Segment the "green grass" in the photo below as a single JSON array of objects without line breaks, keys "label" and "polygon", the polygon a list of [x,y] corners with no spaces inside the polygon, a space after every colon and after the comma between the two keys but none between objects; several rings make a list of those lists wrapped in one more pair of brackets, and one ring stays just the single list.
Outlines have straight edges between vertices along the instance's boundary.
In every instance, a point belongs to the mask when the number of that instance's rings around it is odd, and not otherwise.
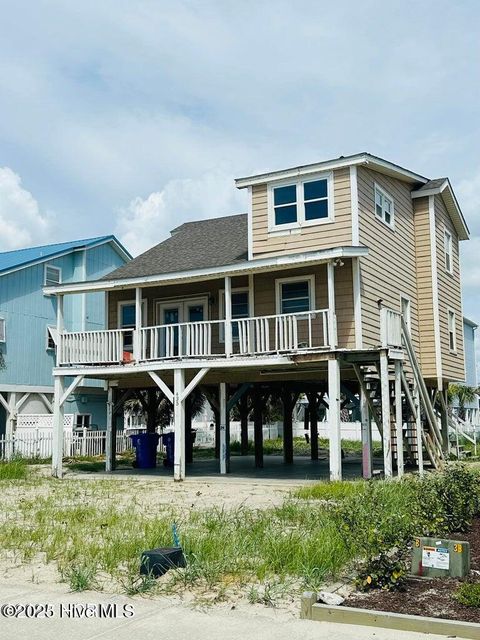
[{"label": "green grass", "polygon": [[457,601],[466,606],[480,608],[480,583],[466,583],[461,585],[454,595]]},{"label": "green grass", "polygon": [[0,480],[21,480],[26,478],[29,472],[28,467],[28,462],[24,459],[20,458],[16,458],[10,461],[0,462]]},{"label": "green grass", "polygon": [[[17,561],[30,562],[42,551],[47,562],[54,562],[73,591],[110,584],[128,594],[141,593],[153,589],[181,592],[194,586],[221,594],[226,585],[250,586],[250,600],[268,603],[278,596],[280,585],[293,580],[298,589],[317,588],[327,579],[333,579],[352,571],[354,561],[409,542],[415,535],[443,533],[461,482],[461,493],[471,501],[461,507],[469,518],[478,511],[478,475],[473,471],[442,476],[434,474],[422,480],[409,476],[400,481],[351,482],[321,483],[298,490],[280,506],[258,510],[243,506],[228,510],[223,508],[191,509],[160,502],[153,508],[149,499],[156,486],[136,480],[65,480],[61,482],[46,478],[20,480],[0,494],[0,513],[6,514],[0,521],[0,549],[14,553]],[[186,569],[171,571],[160,581],[139,578],[140,552],[155,547],[172,545],[172,525],[175,521],[188,562]]]}]

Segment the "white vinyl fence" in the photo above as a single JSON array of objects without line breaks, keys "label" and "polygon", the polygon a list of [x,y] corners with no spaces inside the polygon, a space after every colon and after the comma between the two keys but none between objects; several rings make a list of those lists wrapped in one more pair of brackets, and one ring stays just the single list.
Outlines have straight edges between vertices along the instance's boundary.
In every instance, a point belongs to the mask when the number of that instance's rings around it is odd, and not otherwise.
[{"label": "white vinyl fence", "polygon": [[[51,457],[53,446],[53,434],[51,430],[43,429],[38,427],[34,429],[18,429],[12,438],[0,438],[0,460],[5,460],[17,455],[22,457],[31,459],[35,458],[46,459]],[[106,436],[106,431],[89,431],[85,429],[80,431],[64,430],[64,449],[63,453],[64,457],[97,456],[105,454]],[[124,432],[116,435],[116,453],[122,453],[132,448],[131,440]]]}]

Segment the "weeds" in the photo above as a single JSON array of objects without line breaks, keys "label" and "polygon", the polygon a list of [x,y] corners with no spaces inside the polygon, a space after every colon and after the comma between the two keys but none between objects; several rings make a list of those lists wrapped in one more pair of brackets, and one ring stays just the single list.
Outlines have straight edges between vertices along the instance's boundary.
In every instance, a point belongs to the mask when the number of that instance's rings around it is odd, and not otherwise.
[{"label": "weeds", "polygon": [[462,604],[469,607],[475,607],[480,608],[480,583],[463,583],[459,588],[454,595],[457,601]]},{"label": "weeds", "polygon": [[79,592],[87,590],[93,590],[96,586],[96,568],[92,565],[75,565],[61,570],[62,581],[67,582],[72,592]]},{"label": "weeds", "polygon": [[28,464],[26,460],[20,457],[18,457],[8,461],[0,462],[0,480],[21,480],[27,478],[28,472]]}]

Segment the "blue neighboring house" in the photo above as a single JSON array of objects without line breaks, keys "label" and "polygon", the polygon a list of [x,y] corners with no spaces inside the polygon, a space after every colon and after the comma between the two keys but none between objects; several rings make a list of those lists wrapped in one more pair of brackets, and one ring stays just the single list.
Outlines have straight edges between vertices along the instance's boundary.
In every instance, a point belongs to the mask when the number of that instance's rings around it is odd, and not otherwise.
[{"label": "blue neighboring house", "polygon": [[[52,369],[55,365],[56,319],[56,297],[43,294],[43,287],[54,283],[99,279],[132,259],[128,252],[113,235],[100,237],[35,247],[0,253],[0,351],[6,367],[0,370],[0,437],[15,430],[17,424],[28,419],[33,427],[36,416],[52,413],[53,385]],[[106,394],[100,382],[88,381],[67,400],[66,413],[73,415],[73,426],[103,429],[106,423]],[[105,293],[78,294],[65,302],[65,329],[72,331],[105,329]]]},{"label": "blue neighboring house", "polygon": [[[467,386],[478,387],[477,377],[476,356],[476,331],[478,327],[476,323],[465,317],[463,318],[464,338],[465,362],[465,383]],[[475,424],[480,424],[479,407],[479,398],[478,397],[473,402],[465,404],[467,420]]]}]

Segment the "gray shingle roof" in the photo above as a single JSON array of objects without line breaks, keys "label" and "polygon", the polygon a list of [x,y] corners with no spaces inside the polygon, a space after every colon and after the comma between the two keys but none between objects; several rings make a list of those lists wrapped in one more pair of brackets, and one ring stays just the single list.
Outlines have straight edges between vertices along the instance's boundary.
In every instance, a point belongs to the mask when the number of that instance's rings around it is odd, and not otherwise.
[{"label": "gray shingle roof", "polygon": [[448,178],[438,178],[436,179],[428,180],[428,182],[423,185],[418,189],[415,191],[425,191],[437,189],[441,187],[447,179]]},{"label": "gray shingle roof", "polygon": [[247,260],[248,256],[248,244],[247,213],[185,223],[173,230],[171,237],[148,250],[102,279],[111,280],[163,274],[229,265]]}]

